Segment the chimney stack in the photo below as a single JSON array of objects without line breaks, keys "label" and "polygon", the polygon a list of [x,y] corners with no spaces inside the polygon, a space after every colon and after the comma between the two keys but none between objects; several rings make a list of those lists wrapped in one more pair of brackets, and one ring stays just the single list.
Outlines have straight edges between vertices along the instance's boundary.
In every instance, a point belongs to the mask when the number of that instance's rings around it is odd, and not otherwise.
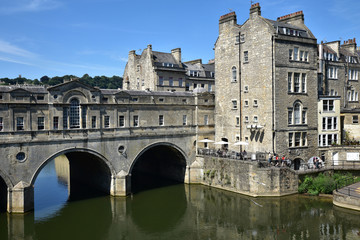
[{"label": "chimney stack", "polygon": [[172,48],[171,53],[175,59],[180,65],[181,61],[181,48],[175,48],[177,49],[173,49]]},{"label": "chimney stack", "polygon": [[255,16],[253,15],[261,16],[261,8],[259,3],[254,3],[256,4],[252,4],[250,10],[250,16]]}]

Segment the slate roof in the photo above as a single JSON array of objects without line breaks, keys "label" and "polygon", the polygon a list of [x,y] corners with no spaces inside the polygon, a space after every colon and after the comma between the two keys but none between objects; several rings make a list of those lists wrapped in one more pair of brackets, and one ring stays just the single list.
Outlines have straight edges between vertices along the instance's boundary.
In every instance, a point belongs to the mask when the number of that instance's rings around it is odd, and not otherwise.
[{"label": "slate roof", "polygon": [[153,54],[153,58],[155,62],[168,63],[178,64],[177,63],[175,59],[171,53],[158,52],[154,51],[152,52]]},{"label": "slate roof", "polygon": [[[271,24],[272,24],[275,29],[280,28],[286,28],[295,30],[299,30],[299,33],[300,37],[309,38],[309,36],[307,32],[307,29],[301,28],[297,26],[282,22],[276,21],[269,19],[265,19]],[[286,35],[280,31],[278,32],[282,34],[282,35]]]},{"label": "slate roof", "polygon": [[21,89],[27,91],[31,93],[46,94],[48,93],[47,89],[43,86],[39,86],[25,85],[10,85],[8,86],[0,86],[0,92],[11,92],[15,90],[19,90]]}]

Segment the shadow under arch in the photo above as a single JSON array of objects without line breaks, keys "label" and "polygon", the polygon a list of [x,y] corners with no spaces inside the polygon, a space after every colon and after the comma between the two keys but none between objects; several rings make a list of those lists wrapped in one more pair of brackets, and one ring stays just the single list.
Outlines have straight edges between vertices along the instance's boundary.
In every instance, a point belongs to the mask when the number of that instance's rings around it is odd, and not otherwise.
[{"label": "shadow under arch", "polygon": [[49,161],[53,160],[59,156],[65,155],[68,160],[69,173],[68,174],[68,190],[69,200],[77,200],[102,195],[109,195],[111,187],[111,179],[115,172],[114,168],[110,162],[102,155],[93,150],[84,148],[72,148],[68,149],[65,149],[54,154],[42,162],[42,163],[35,172],[31,180],[31,185],[34,185],[36,179],[43,168],[47,165]]},{"label": "shadow under arch", "polygon": [[13,186],[13,184],[7,175],[6,176],[0,168],[0,212],[6,212],[7,208],[8,196],[8,188],[12,188]]},{"label": "shadow under arch", "polygon": [[179,183],[184,183],[185,173],[187,164],[186,155],[183,150],[174,144],[166,142],[158,142],[145,147],[136,157],[131,165],[129,173],[131,174],[131,192],[134,193],[144,190],[160,187],[171,185]]}]

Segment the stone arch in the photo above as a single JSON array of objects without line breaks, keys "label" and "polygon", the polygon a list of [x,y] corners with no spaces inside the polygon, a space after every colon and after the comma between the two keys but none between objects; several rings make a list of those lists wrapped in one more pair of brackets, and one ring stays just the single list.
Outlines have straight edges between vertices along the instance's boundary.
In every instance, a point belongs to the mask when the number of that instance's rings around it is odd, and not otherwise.
[{"label": "stone arch", "polygon": [[131,182],[132,192],[136,192],[140,190],[146,189],[178,183],[184,183],[186,168],[188,164],[187,157],[183,150],[174,144],[166,142],[158,142],[147,146],[140,151],[134,159],[130,167],[129,172],[131,175]]},{"label": "stone arch", "polygon": [[11,179],[8,179],[6,175],[5,176],[1,170],[0,171],[0,213],[3,212],[5,212],[7,210],[8,194],[8,188],[10,188],[13,186],[10,180]]},{"label": "stone arch", "polygon": [[66,92],[66,93],[63,98],[63,103],[70,103],[70,101],[74,98],[78,98],[78,99],[80,103],[81,104],[90,102],[89,97],[84,93],[78,90],[73,90]]},{"label": "stone arch", "polygon": [[[110,195],[111,185],[112,179],[116,174],[115,170],[110,161],[105,158],[104,156],[93,150],[84,148],[71,148],[62,150],[54,154],[42,162],[33,175],[30,184],[33,186],[38,175],[47,163],[52,160],[61,155],[65,155],[69,158],[70,169],[75,169],[70,171],[70,186],[73,180],[78,182],[78,177],[72,175],[76,174],[77,169],[87,169],[82,172],[82,177],[84,177],[83,182],[87,182],[90,184],[95,184],[94,182],[102,173],[106,180],[102,186],[100,184],[96,187],[104,187],[104,192],[108,192]],[[93,171],[94,169],[99,172],[97,177],[91,178],[90,173],[91,175],[92,171],[86,172],[91,166]],[[86,165],[84,160],[74,160],[70,158],[77,156],[82,156],[86,158]],[[81,163],[83,166],[82,168]]]},{"label": "stone arch", "polygon": [[299,158],[295,158],[293,162],[294,170],[299,170],[301,166],[301,164],[305,163],[304,162],[303,159]]}]

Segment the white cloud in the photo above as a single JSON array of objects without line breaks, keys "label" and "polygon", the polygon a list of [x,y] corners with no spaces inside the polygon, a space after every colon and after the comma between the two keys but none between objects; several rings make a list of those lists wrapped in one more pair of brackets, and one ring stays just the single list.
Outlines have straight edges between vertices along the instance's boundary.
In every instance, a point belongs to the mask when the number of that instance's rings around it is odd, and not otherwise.
[{"label": "white cloud", "polygon": [[29,58],[33,58],[37,56],[33,53],[16,46],[9,43],[0,39],[0,53],[5,54],[3,53],[7,54],[24,57]]},{"label": "white cloud", "polygon": [[9,14],[21,12],[35,12],[49,10],[55,9],[61,6],[63,4],[62,3],[56,0],[12,0],[0,7],[0,13],[7,14]]}]

